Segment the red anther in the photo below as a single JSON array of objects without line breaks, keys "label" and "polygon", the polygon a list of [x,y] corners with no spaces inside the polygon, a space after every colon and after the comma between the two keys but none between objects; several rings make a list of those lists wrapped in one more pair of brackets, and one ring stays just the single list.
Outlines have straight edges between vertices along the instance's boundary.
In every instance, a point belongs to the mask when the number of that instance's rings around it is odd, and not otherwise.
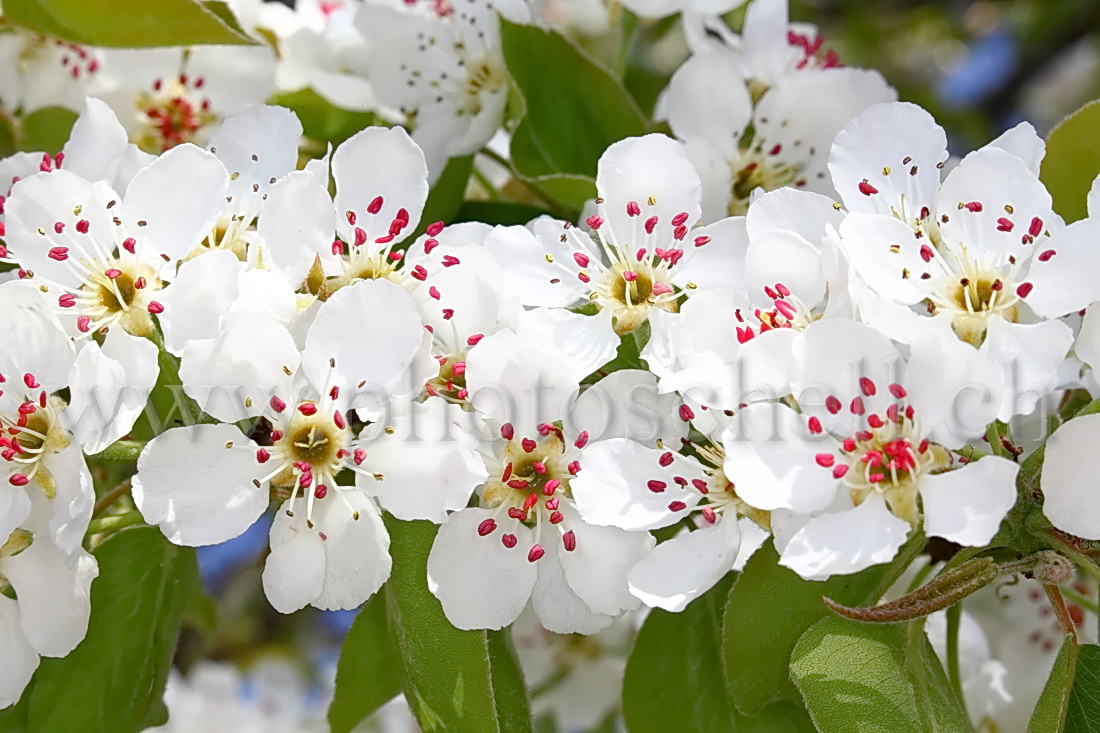
[{"label": "red anther", "polygon": [[627,215],[631,217],[638,216],[641,214],[641,209],[639,204],[635,201],[631,201],[626,204],[626,211]]},{"label": "red anther", "polygon": [[373,214],[378,214],[383,206],[383,196],[376,196],[368,205],[366,209],[368,213]]},{"label": "red anther", "polygon": [[929,439],[923,439],[920,443],[918,447],[918,452],[922,454],[926,452],[928,448],[929,444]]},{"label": "red anther", "polygon": [[463,361],[458,361],[453,364],[452,369],[454,376],[463,376],[466,371],[466,363]]},{"label": "red anther", "polygon": [[1033,289],[1033,284],[1029,283],[1023,283],[1018,286],[1016,291],[1017,295],[1021,298],[1026,298],[1030,293]]},{"label": "red anther", "polygon": [[552,496],[559,487],[561,483],[559,479],[549,479],[545,484],[543,488],[543,494],[547,496]]},{"label": "red anther", "polygon": [[565,550],[570,552],[575,550],[576,546],[576,538],[574,532],[571,530],[564,533],[562,537],[563,545]]},{"label": "red anther", "polygon": [[687,505],[681,501],[672,501],[668,506],[669,510],[675,512],[685,510]]},{"label": "red anther", "polygon": [[330,399],[334,401],[339,398],[340,390],[338,385],[334,385],[329,391],[329,395]]},{"label": "red anther", "polygon": [[873,433],[869,431],[859,431],[855,433],[856,440],[865,441],[870,441],[873,437]]},{"label": "red anther", "polygon": [[889,385],[889,391],[894,397],[898,399],[902,399],[907,396],[907,392],[901,384],[897,383],[893,383]]},{"label": "red anther", "polygon": [[694,245],[697,247],[701,247],[707,244],[711,241],[711,237],[703,235],[705,236],[699,236],[694,239]]},{"label": "red anther", "polygon": [[880,416],[876,414],[871,414],[867,419],[868,423],[871,427],[876,429],[881,428],[885,424],[883,420]]},{"label": "red anther", "polygon": [[537,475],[544,475],[547,471],[546,464],[540,461],[536,461],[532,463],[532,467]]},{"label": "red anther", "polygon": [[272,409],[277,413],[281,413],[287,406],[285,402],[276,395],[273,395],[269,403]]},{"label": "red anther", "polygon": [[663,493],[667,487],[667,483],[656,479],[652,479],[647,482],[647,488],[654,493]]},{"label": "red anther", "polygon": [[282,439],[284,433],[280,430],[276,429],[271,432],[271,441],[277,442]]},{"label": "red anther", "polygon": [[906,407],[905,414],[907,418],[912,419],[915,413],[915,411],[912,405]]},{"label": "red anther", "polygon": [[12,474],[9,478],[9,482],[14,486],[26,486],[29,482],[29,478],[24,474],[20,474]]},{"label": "red anther", "polygon": [[[388,256],[390,260],[396,262],[402,260],[404,253],[399,251],[390,252]],[[457,265],[457,259],[456,262]]]},{"label": "red anther", "polygon": [[865,411],[865,406],[861,398],[857,396],[852,401],[849,408],[851,413],[857,415],[862,415]]},{"label": "red anther", "polygon": [[351,226],[355,226],[357,221],[357,216],[355,212],[348,210],[345,215],[349,225]]},{"label": "red anther", "polygon": [[527,438],[523,438],[521,441],[521,447],[525,452],[530,453],[534,451],[537,447],[537,443],[533,439]]},{"label": "red anther", "polygon": [[426,280],[428,274],[426,269],[422,265],[418,265],[414,266],[410,274],[415,280],[422,281]]},{"label": "red anther", "polygon": [[529,482],[525,480],[521,479],[512,479],[507,482],[507,485],[511,488],[519,490],[527,489],[529,486]]},{"label": "red anther", "polygon": [[635,252],[635,257],[636,261],[641,262],[643,261],[645,257],[647,252],[647,248],[643,247]]},{"label": "red anther", "polygon": [[424,241],[423,249],[425,254],[430,254],[439,244],[439,240],[432,238],[430,238]]},{"label": "red anther", "polygon": [[1033,237],[1037,237],[1043,232],[1043,222],[1039,217],[1034,217],[1031,221],[1029,228],[1029,234]]},{"label": "red anther", "polygon": [[444,222],[440,221],[436,221],[428,226],[426,230],[426,234],[430,237],[436,237],[441,233],[445,226]]},{"label": "red anther", "polygon": [[603,219],[598,215],[592,215],[586,219],[586,223],[590,228],[594,230],[598,230],[603,223]]},{"label": "red anther", "polygon": [[484,537],[492,533],[496,528],[496,523],[494,519],[488,518],[481,522],[478,527],[478,533],[480,536]]},{"label": "red anther", "polygon": [[819,434],[823,432],[823,429],[820,420],[815,415],[814,417],[810,417],[807,423],[808,428],[812,434]]},{"label": "red anther", "polygon": [[475,346],[480,340],[484,338],[484,334],[474,334],[467,338],[467,344],[470,346]]},{"label": "red anther", "polygon": [[515,547],[518,541],[514,534],[504,534],[501,539],[504,546],[510,549]]},{"label": "red anther", "polygon": [[110,268],[104,271],[104,275],[109,279],[114,280],[118,278],[122,274],[121,271],[115,268]]},{"label": "red anther", "polygon": [[76,223],[75,227],[78,232],[82,234],[86,234],[89,230],[90,224],[88,220],[81,219]]},{"label": "red anther", "polygon": [[766,285],[763,289],[765,294],[768,298],[773,300],[778,298],[778,293],[771,287]]},{"label": "red anther", "polygon": [[[453,318],[454,314],[454,310],[449,308],[444,308],[446,309],[442,309],[442,312],[444,320],[449,320]],[[449,389],[452,387],[448,387]]]},{"label": "red anther", "polygon": [[123,249],[132,254],[134,254],[136,250],[136,241],[133,237],[128,237],[123,241],[121,245]]},{"label": "red anther", "polygon": [[317,499],[324,499],[328,492],[328,487],[323,484],[318,484],[314,491],[314,497]]},{"label": "red anther", "polygon": [[505,423],[500,430],[502,437],[506,440],[512,440],[514,436],[514,429],[511,423]]},{"label": "red anther", "polygon": [[674,460],[674,455],[670,452],[664,452],[660,457],[658,462],[662,467],[666,467],[672,464]]},{"label": "red anther", "polygon": [[501,481],[506,482],[511,478],[513,471],[513,465],[510,461],[505,467],[503,471]]},{"label": "red anther", "polygon": [[702,510],[702,514],[705,521],[709,524],[715,524],[717,520],[717,516],[714,510],[711,506],[705,506]]},{"label": "red anther", "polygon": [[445,267],[449,267],[460,264],[460,260],[456,257],[452,255],[445,255],[442,259],[442,265]]},{"label": "red anther", "polygon": [[429,294],[433,299],[440,300],[441,296],[436,286],[432,285],[429,289]]},{"label": "red anther", "polygon": [[581,469],[579,461],[574,461],[569,463],[567,467],[568,472],[572,475],[576,475]]},{"label": "red anther", "polygon": [[695,418],[695,415],[692,409],[686,404],[681,404],[678,411],[680,419],[685,422],[687,422]]},{"label": "red anther", "polygon": [[577,276],[579,280],[585,283],[590,282],[590,276],[583,272],[579,272]]},{"label": "red anther", "polygon": [[146,279],[143,277],[138,277],[134,282],[134,289],[144,289],[147,285]]},{"label": "red anther", "polygon": [[68,248],[58,246],[50,249],[48,253],[48,257],[56,261],[65,261],[68,257]]},{"label": "red anther", "polygon": [[526,511],[531,509],[535,505],[538,500],[538,496],[535,494],[529,494],[523,503],[523,509]]},{"label": "red anther", "polygon": [[81,332],[86,333],[90,330],[91,321],[90,316],[82,315],[77,318],[77,327]]},{"label": "red anther", "polygon": [[920,254],[923,260],[927,263],[934,257],[935,253],[932,247],[927,244],[922,244],[920,248]]},{"label": "red anther", "polygon": [[832,476],[836,479],[841,479],[848,471],[850,467],[846,464],[838,464],[833,467]]},{"label": "red anther", "polygon": [[632,282],[636,281],[638,276],[637,272],[629,270],[625,270],[622,274],[623,281]]},{"label": "red anther", "polygon": [[1051,249],[1040,253],[1037,257],[1038,260],[1042,262],[1046,262],[1050,260],[1056,253],[1056,251]]},{"label": "red anther", "polygon": [[679,212],[671,221],[672,225],[675,227],[682,225],[688,220],[689,216],[688,212]]},{"label": "red anther", "polygon": [[1006,218],[1002,217],[997,219],[997,231],[1010,232],[1014,229],[1014,223],[1010,220]]},{"label": "red anther", "polygon": [[303,488],[307,488],[311,486],[313,481],[312,473],[302,473],[299,478],[299,485]]},{"label": "red anther", "polygon": [[59,221],[60,222],[55,222],[54,227],[53,227],[56,234],[61,234],[64,229],[64,223]]},{"label": "red anther", "polygon": [[536,544],[530,550],[528,554],[528,562],[535,562],[544,556],[545,552],[543,548],[540,545]]},{"label": "red anther", "polygon": [[344,430],[347,426],[345,419],[340,411],[336,411],[333,416],[334,423],[339,430]]},{"label": "red anther", "polygon": [[311,416],[317,413],[318,409],[315,403],[311,402],[302,402],[297,408],[300,413],[305,416]]},{"label": "red anther", "polygon": [[838,414],[842,408],[842,404],[837,397],[831,395],[825,399],[825,408],[832,414]]},{"label": "red anther", "polygon": [[658,216],[651,216],[646,220],[644,224],[644,228],[647,234],[652,234],[655,228],[658,223]]},{"label": "red anther", "polygon": [[156,301],[150,301],[147,306],[147,311],[152,314],[156,315],[162,313],[164,310],[164,306]]},{"label": "red anther", "polygon": [[546,500],[545,505],[548,510],[554,511],[558,509],[559,501],[556,497]]},{"label": "red anther", "polygon": [[868,477],[868,481],[871,483],[879,483],[885,479],[885,474],[880,473],[876,474],[870,474]]},{"label": "red anther", "polygon": [[885,413],[888,419],[893,422],[898,423],[904,421],[900,414],[900,407],[896,403],[887,407]]},{"label": "red anther", "polygon": [[983,209],[982,203],[974,201],[965,204],[965,208],[969,211],[975,213],[981,212]]},{"label": "red anther", "polygon": [[29,373],[25,373],[23,379],[24,383],[28,389],[36,389],[41,386],[34,378],[33,374]]},{"label": "red anther", "polygon": [[521,521],[526,521],[528,517],[527,512],[519,508],[515,507],[510,507],[507,512],[509,517]]},{"label": "red anther", "polygon": [[768,154],[771,156],[776,156],[781,152],[782,148],[782,144],[776,144],[769,150]]},{"label": "red anther", "polygon": [[589,433],[586,431],[581,431],[578,435],[577,439],[573,442],[576,448],[580,449],[585,447],[589,439]]},{"label": "red anther", "polygon": [[258,463],[266,463],[270,459],[270,455],[269,451],[264,448],[259,448],[256,452],[256,459]]},{"label": "red anther", "polygon": [[367,233],[363,229],[359,227],[355,227],[354,231],[354,235],[353,242],[355,246],[362,246],[367,240]]},{"label": "red anther", "polygon": [[835,457],[829,453],[820,453],[815,456],[815,460],[818,465],[827,468],[833,466],[835,462]]},{"label": "red anther", "polygon": [[864,195],[869,196],[878,193],[878,189],[873,186],[867,180],[861,181],[858,186],[858,190]]},{"label": "red anther", "polygon": [[873,381],[866,377],[861,377],[859,380],[860,387],[864,395],[868,396],[872,396],[876,394],[876,387]]},{"label": "red anther", "polygon": [[353,461],[357,466],[363,463],[367,456],[366,451],[360,448],[358,448],[353,451],[352,456]]}]

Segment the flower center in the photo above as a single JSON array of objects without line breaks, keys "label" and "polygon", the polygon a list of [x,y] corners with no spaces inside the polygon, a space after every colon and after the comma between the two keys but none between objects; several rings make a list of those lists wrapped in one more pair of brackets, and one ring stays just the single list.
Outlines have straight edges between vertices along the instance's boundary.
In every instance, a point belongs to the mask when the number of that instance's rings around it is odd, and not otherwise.
[{"label": "flower center", "polygon": [[[152,267],[138,264],[133,258],[109,257],[105,260],[69,260],[83,282],[78,290],[60,296],[57,303],[64,308],[75,308],[78,314],[77,325],[81,332],[88,333],[119,324],[128,332],[139,337],[147,336],[153,327],[150,313],[160,313],[163,309],[157,302],[148,299],[148,294],[161,288],[162,284]],[[60,257],[68,259],[66,253],[60,253]]]},{"label": "flower center", "polygon": [[[12,470],[8,480],[13,486],[25,486],[34,480],[46,497],[52,499],[56,494],[56,485],[44,461],[45,457],[63,451],[70,443],[69,435],[61,426],[58,413],[65,408],[65,403],[58,397],[49,398],[43,389],[36,398],[24,400],[15,416],[0,415],[0,458],[7,462]],[[39,387],[32,374],[25,374],[24,381],[31,390]]]},{"label": "flower center", "polygon": [[214,122],[216,118],[210,111],[210,100],[200,91],[205,85],[204,77],[190,79],[182,73],[178,78],[168,80],[158,79],[154,81],[151,91],[138,93],[135,102],[142,127],[135,141],[141,149],[154,154],[162,152],[182,143],[194,141],[199,131]]},{"label": "flower center", "polygon": [[945,310],[953,314],[952,325],[959,338],[977,347],[981,345],[989,318],[997,316],[1016,323],[1019,315],[1020,294],[1027,285],[1015,285],[1012,280],[1013,273],[1003,273],[998,270],[982,269],[977,262],[961,263],[958,272],[949,273],[942,278],[933,294],[929,296],[930,310],[933,314]]},{"label": "flower center", "polygon": [[426,383],[425,390],[429,395],[442,397],[449,402],[465,404],[468,396],[468,392],[465,378],[466,368],[465,358],[467,354],[463,353],[436,357],[440,366],[438,374]]},{"label": "flower center", "polygon": [[501,68],[488,57],[482,57],[474,62],[466,64],[467,76],[461,99],[461,105],[457,111],[458,115],[478,116],[483,108],[482,95],[486,93],[495,94],[500,92],[506,84],[506,77]]},{"label": "flower center", "polygon": [[798,178],[800,168],[782,160],[777,157],[783,149],[779,144],[772,146],[766,155],[758,143],[755,147],[743,150],[731,166],[732,182],[731,198],[728,211],[730,215],[743,215],[747,213],[752,192],[759,188],[769,191],[789,185],[805,186],[805,181]]}]

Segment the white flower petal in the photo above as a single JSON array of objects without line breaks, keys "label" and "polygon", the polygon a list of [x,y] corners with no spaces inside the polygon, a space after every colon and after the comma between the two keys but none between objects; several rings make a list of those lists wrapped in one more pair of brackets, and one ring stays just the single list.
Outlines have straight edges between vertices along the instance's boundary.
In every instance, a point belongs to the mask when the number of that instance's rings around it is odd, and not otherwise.
[{"label": "white flower petal", "polygon": [[640,603],[629,591],[627,576],[630,569],[655,546],[655,539],[647,532],[628,532],[615,527],[601,527],[585,523],[573,508],[562,504],[562,512],[566,518],[562,525],[575,533],[576,545],[573,551],[559,553],[566,579],[572,589],[594,612],[613,615],[639,607]]},{"label": "white flower petal", "polygon": [[39,656],[26,638],[20,627],[20,612],[18,602],[0,594],[0,648],[4,649],[5,663],[0,666],[0,709],[17,703],[39,664]]},{"label": "white flower petal", "polygon": [[555,542],[544,547],[546,554],[537,561],[538,577],[532,593],[531,604],[541,624],[546,630],[559,634],[593,634],[607,627],[614,620],[613,616],[595,613],[575,594],[566,581],[559,557],[566,551]]},{"label": "white flower petal", "polygon": [[1100,415],[1092,414],[1072,419],[1057,429],[1046,444],[1040,479],[1040,484],[1044,497],[1043,512],[1058,529],[1086,539],[1100,540],[1100,503],[1096,499],[1096,476],[1100,468],[1100,453],[1095,449],[1100,435]]},{"label": "white flower petal", "polygon": [[54,657],[63,657],[73,650],[86,635],[90,612],[90,585],[98,575],[98,565],[92,556],[80,549],[71,569],[68,554],[60,550],[45,537],[35,539],[27,549],[17,555],[0,560],[0,572],[9,580],[17,595],[20,609],[20,625],[29,642],[40,655]]},{"label": "white flower petal", "polygon": [[183,263],[172,282],[156,296],[165,309],[159,317],[167,350],[177,356],[182,355],[187,343],[194,340],[215,338],[220,319],[239,295],[238,278],[245,266],[232,252],[214,250]]},{"label": "white flower petal", "polygon": [[628,577],[631,592],[648,606],[661,608],[673,612],[680,612],[693,600],[714,586],[731,568],[738,554],[740,535],[737,518],[731,513],[722,515],[716,525],[682,533],[658,545],[631,570]]},{"label": "white flower petal", "polygon": [[285,510],[281,508],[276,514],[270,532],[271,553],[267,557],[262,575],[264,592],[273,608],[281,613],[291,613],[313,603],[321,593],[325,579],[325,553],[322,541],[315,532],[304,527],[304,518],[287,518]]},{"label": "white flower petal", "polygon": [[1033,288],[1024,301],[1039,317],[1054,318],[1080,310],[1100,298],[1100,280],[1093,275],[1100,269],[1100,250],[1095,246],[1100,239],[1100,220],[1090,218],[1076,222],[1061,230],[1054,232],[1050,238],[1037,244],[1040,253],[1031,263],[1027,279]]},{"label": "white flower petal", "polygon": [[[521,525],[506,524],[484,537],[479,535],[478,527],[495,513],[489,509],[468,508],[452,514],[440,528],[429,555],[427,568],[430,591],[438,598],[449,621],[459,629],[500,629],[512,623],[519,615],[530,597],[538,576],[537,564],[528,561],[528,554],[533,544],[533,537],[529,529]],[[518,543],[512,548],[504,547],[501,537],[507,533],[515,537]]]},{"label": "white flower petal", "polygon": [[263,240],[272,264],[292,286],[299,286],[319,256],[326,272],[335,272],[336,258],[332,253],[336,222],[335,210],[327,191],[314,175],[306,171],[295,171],[272,186],[257,228]]},{"label": "white flower petal", "polygon": [[1016,500],[1016,477],[1020,467],[1014,462],[998,456],[988,456],[952,471],[921,477],[919,489],[923,506],[925,531],[930,536],[936,536],[967,546],[981,546],[990,542],[1000,526],[1001,522]]},{"label": "white flower petal", "polygon": [[133,495],[135,503],[147,522],[158,524],[170,541],[180,545],[193,546],[216,544],[238,536],[251,526],[268,506],[268,490],[266,484],[257,487],[251,482],[262,477],[266,471],[256,460],[254,452],[257,446],[234,426],[224,425],[200,425],[171,429],[149,442],[138,459],[138,473],[133,477]]},{"label": "white flower petal", "polygon": [[90,181],[110,180],[115,166],[127,151],[128,139],[126,132],[109,106],[99,98],[89,97],[85,101],[84,110],[73,125],[69,138],[62,150],[64,157],[64,168]]},{"label": "white flower petal", "polygon": [[[317,529],[326,535],[322,545],[325,555],[324,585],[321,593],[312,603],[315,607],[327,610],[353,609],[361,605],[377,592],[389,577],[392,563],[389,553],[390,537],[372,500],[361,492],[345,491],[345,497],[353,510],[359,513],[358,520],[344,503],[334,496],[315,504],[314,519]],[[304,531],[304,512],[299,512],[296,518]]]},{"label": "white flower petal", "polygon": [[217,156],[232,177],[226,195],[231,196],[233,209],[247,220],[253,219],[263,205],[264,196],[275,182],[297,168],[299,140],[302,134],[302,126],[294,112],[284,107],[257,105],[227,117],[210,136],[208,149]]}]

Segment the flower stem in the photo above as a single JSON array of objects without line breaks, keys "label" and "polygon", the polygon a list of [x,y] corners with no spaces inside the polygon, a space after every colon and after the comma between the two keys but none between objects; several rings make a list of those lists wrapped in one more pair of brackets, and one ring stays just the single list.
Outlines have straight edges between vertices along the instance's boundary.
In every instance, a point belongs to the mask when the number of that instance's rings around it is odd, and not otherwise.
[{"label": "flower stem", "polygon": [[[167,388],[174,401],[179,407],[186,424],[192,425],[202,421],[203,413],[196,403],[182,391],[182,382],[179,375],[179,360],[166,350],[162,334],[159,329],[153,329],[148,336],[149,340],[155,344],[158,350],[158,363],[160,370],[160,376],[158,388]],[[174,390],[173,387],[180,387],[179,391]]]},{"label": "flower stem", "polygon": [[119,440],[109,446],[102,451],[88,457],[105,461],[120,462],[132,462],[136,461],[145,445],[145,441],[127,440]]},{"label": "flower stem", "polygon": [[112,504],[131,490],[131,479],[127,478],[100,498],[94,506],[92,516],[97,517],[109,508]]},{"label": "flower stem", "polygon": [[115,531],[131,526],[144,523],[143,517],[139,511],[135,510],[117,515],[113,515],[94,519],[90,522],[87,534],[91,535]]},{"label": "flower stem", "polygon": [[959,663],[959,636],[962,607],[962,603],[958,602],[948,608],[946,612],[947,656],[947,669],[950,682],[960,702],[965,705]]}]

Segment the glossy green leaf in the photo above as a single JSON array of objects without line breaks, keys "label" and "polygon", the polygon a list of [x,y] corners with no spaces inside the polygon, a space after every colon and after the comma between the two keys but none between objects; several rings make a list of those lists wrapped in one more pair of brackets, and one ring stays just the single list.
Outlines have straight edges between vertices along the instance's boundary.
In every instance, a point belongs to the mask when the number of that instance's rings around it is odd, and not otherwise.
[{"label": "glossy green leaf", "polygon": [[112,733],[139,729],[161,699],[176,646],[182,615],[189,596],[197,589],[199,580],[194,550],[170,544],[156,527],[138,527],[122,531],[104,542],[94,551],[101,569],[91,591],[92,613],[87,637],[70,655],[61,659],[44,659],[36,675],[29,711],[30,728],[41,733]]},{"label": "glossy green leaf", "polygon": [[74,0],[5,0],[3,7],[5,17],[12,22],[46,35],[77,43],[95,46],[133,48],[211,44],[254,44],[254,40],[244,33],[224,1],[200,2],[196,0]]},{"label": "glossy green leaf", "polygon": [[722,676],[721,641],[722,610],[733,579],[732,573],[680,613],[671,613],[657,608],[650,612],[638,636],[626,667],[623,694],[623,714],[630,733],[660,733],[677,730],[702,731],[750,731],[764,733],[791,733],[814,730],[806,714],[799,706],[786,701],[770,706],[754,717],[743,716],[735,710],[726,692]]},{"label": "glossy green leaf", "polygon": [[1100,138],[1095,134],[1100,125],[1100,100],[1087,104],[1066,118],[1052,130],[1048,137],[1046,154],[1041,167],[1041,178],[1052,195],[1055,210],[1069,223],[1087,217],[1086,196],[1095,178],[1100,171]]},{"label": "glossy green leaf", "polygon": [[430,224],[439,221],[446,223],[453,222],[463,203],[473,164],[473,155],[450,159],[437,181],[431,188],[416,234],[422,234]]},{"label": "glossy green leaf", "polygon": [[1066,733],[1100,733],[1100,645],[1080,645],[1078,652],[1073,686],[1069,701],[1065,727]]},{"label": "glossy green leaf", "polygon": [[512,158],[519,172],[559,201],[576,201],[587,182],[594,179],[598,159],[609,145],[624,138],[643,134],[646,130],[644,117],[622,83],[605,67],[560,34],[532,26],[524,26],[503,22],[502,47],[513,82],[523,100],[523,117],[512,138]]},{"label": "glossy green leaf", "polygon": [[814,724],[823,733],[962,733],[970,730],[969,722],[919,622],[871,625],[831,616],[818,622],[805,633],[795,646],[790,665],[791,677],[802,694]]},{"label": "glossy green leaf", "polygon": [[735,705],[742,713],[753,714],[777,698],[796,696],[789,682],[788,668],[791,652],[801,635],[811,626],[831,613],[821,600],[824,595],[847,605],[858,606],[873,604],[886,591],[888,566],[875,566],[855,575],[837,575],[824,582],[806,581],[790,570],[778,564],[779,556],[770,540],[751,557],[731,590],[725,610],[722,644],[727,684]]},{"label": "glossy green leaf", "polygon": [[386,591],[388,619],[395,646],[400,656],[404,693],[422,729],[427,732],[442,731],[449,733],[521,733],[531,730],[529,707],[521,672],[507,642],[490,632],[458,630],[447,621],[440,604],[427,587],[426,565],[438,526],[428,521],[402,522],[386,516],[386,525],[390,532],[393,569]]},{"label": "glossy green leaf", "polygon": [[472,221],[478,221],[494,225],[522,225],[540,216],[549,213],[544,210],[531,205],[509,202],[467,201],[462,206],[456,215],[455,220],[459,222]]},{"label": "glossy green leaf", "polygon": [[[1073,687],[1079,648],[1072,638],[1067,636],[1052,667],[1046,683],[1034,710],[1027,729],[1027,733],[1058,733],[1063,730]],[[1099,707],[1094,714],[1100,714]]]},{"label": "glossy green leaf", "polygon": [[[337,145],[366,127],[380,124],[378,117],[372,113],[346,110],[336,107],[311,89],[304,89],[299,91],[277,95],[274,100],[276,104],[293,110],[302,122],[304,136],[320,142],[330,142]],[[317,151],[318,156],[325,152],[323,147]]]},{"label": "glossy green leaf", "polygon": [[18,146],[21,151],[42,152],[53,154],[60,152],[67,141],[71,130],[78,116],[76,112],[60,107],[47,107],[35,111],[22,119]]},{"label": "glossy green leaf", "polygon": [[359,612],[350,628],[343,644],[337,669],[334,697],[328,712],[328,720],[333,733],[348,733],[401,691],[400,659],[390,637],[387,620],[384,590],[369,600]]}]

